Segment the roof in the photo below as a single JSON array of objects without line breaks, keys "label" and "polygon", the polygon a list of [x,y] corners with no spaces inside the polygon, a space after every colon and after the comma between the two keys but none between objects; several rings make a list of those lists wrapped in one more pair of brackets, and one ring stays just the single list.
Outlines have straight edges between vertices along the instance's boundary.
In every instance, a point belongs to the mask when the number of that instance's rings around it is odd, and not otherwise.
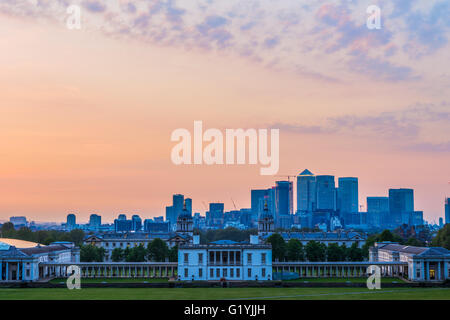
[{"label": "roof", "polygon": [[43,246],[39,246],[32,248],[27,248],[21,249],[19,250],[29,256],[31,255],[45,253],[49,253],[57,251],[67,250],[70,249],[66,246],[59,244],[54,244],[56,245]]},{"label": "roof", "polygon": [[0,242],[8,245],[17,247],[18,248],[28,248],[35,247],[40,244],[39,243],[21,240],[16,239],[4,238],[0,238]]},{"label": "roof", "polygon": [[304,170],[304,171],[299,174],[299,176],[312,175],[314,175],[312,172],[307,169]]},{"label": "roof", "polygon": [[431,256],[436,256],[449,255],[450,257],[450,251],[444,248],[438,247],[424,247],[408,246],[397,244],[387,244],[379,247],[380,250],[386,250],[409,254],[413,255],[417,255],[422,257]]},{"label": "roof", "polygon": [[211,244],[216,244],[221,245],[225,244],[226,245],[233,244],[237,244],[238,242],[230,240],[219,240],[211,242]]}]

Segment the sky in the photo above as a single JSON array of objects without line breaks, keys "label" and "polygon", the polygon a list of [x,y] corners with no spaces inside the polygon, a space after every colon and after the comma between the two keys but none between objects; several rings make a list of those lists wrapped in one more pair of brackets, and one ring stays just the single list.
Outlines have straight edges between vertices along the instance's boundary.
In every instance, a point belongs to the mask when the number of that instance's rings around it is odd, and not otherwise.
[{"label": "sky", "polygon": [[[193,209],[203,214],[207,202],[224,202],[227,210],[250,207],[250,189],[268,188],[283,177],[259,175],[260,165],[173,165],[170,155],[175,143],[170,140],[172,131],[182,127],[192,131],[194,120],[201,120],[205,129],[276,128],[280,130],[280,175],[297,175],[306,168],[317,174],[358,177],[360,204],[365,211],[366,196],[387,196],[389,188],[413,188],[415,192],[415,209],[424,211],[425,220],[436,221],[444,214],[444,198],[450,195],[450,2],[443,0],[352,1],[184,0],[0,0],[0,221],[15,215],[24,215],[35,221],[64,221],[67,213],[76,213],[79,222],[87,221],[91,213],[101,214],[104,221],[112,221],[119,213],[138,214],[145,218],[163,215],[175,192],[193,198]],[[374,4],[381,9],[381,29],[367,29],[367,7]],[[81,29],[69,29],[67,7],[77,4],[81,9]]]}]

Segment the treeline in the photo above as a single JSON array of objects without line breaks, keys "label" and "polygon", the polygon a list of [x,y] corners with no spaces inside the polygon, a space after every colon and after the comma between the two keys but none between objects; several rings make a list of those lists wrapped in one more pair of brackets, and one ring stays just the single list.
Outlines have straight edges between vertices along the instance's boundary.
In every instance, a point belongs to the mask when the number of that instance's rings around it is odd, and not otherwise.
[{"label": "treeline", "polygon": [[324,244],[317,241],[310,241],[305,245],[298,239],[293,238],[286,242],[280,234],[274,232],[266,241],[272,245],[272,261],[309,261],[313,262],[324,261],[363,261],[363,250],[354,243],[351,247],[347,247],[345,244],[340,246],[335,243],[329,244],[328,247]]},{"label": "treeline", "polygon": [[435,238],[433,238],[432,242],[432,246],[439,247],[443,247],[449,250],[450,250],[450,223],[447,223],[443,228],[439,230]]},{"label": "treeline", "polygon": [[77,246],[81,246],[85,237],[85,233],[81,230],[76,229],[69,232],[53,230],[43,230],[33,231],[27,227],[22,227],[16,230],[11,222],[5,222],[0,229],[1,234],[0,237],[7,238],[29,241],[39,243],[44,245],[48,245],[53,242],[60,241],[65,241],[74,242]]},{"label": "treeline", "polygon": [[[113,249],[111,256],[111,260],[114,262],[147,262],[145,261],[163,262],[167,260],[171,262],[176,262],[178,259],[178,250],[177,246],[170,248],[167,245],[162,239],[156,238],[148,244],[146,248],[142,245],[134,247],[118,248]],[[83,262],[100,262],[104,261],[106,251],[104,248],[91,245],[84,245],[80,247],[80,260]]]}]

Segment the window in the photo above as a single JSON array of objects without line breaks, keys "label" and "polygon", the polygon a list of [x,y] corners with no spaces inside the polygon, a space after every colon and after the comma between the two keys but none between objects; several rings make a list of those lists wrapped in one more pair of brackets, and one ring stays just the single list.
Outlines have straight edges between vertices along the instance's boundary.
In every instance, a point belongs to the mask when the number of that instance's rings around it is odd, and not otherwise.
[{"label": "window", "polygon": [[28,268],[26,271],[26,277],[29,277],[30,275],[30,271]]},{"label": "window", "polygon": [[239,251],[237,251],[236,254],[236,262],[239,266],[241,262],[241,255]]},{"label": "window", "polygon": [[266,277],[266,269],[264,268],[262,268],[262,276],[263,278]]},{"label": "window", "polygon": [[210,278],[213,278],[214,276],[214,269],[211,268],[210,271]]},{"label": "window", "polygon": [[202,264],[203,262],[203,253],[199,253],[198,256],[198,264]]},{"label": "window", "polygon": [[266,264],[266,253],[262,253],[261,256],[262,264]]},{"label": "window", "polygon": [[209,254],[209,262],[210,264],[214,264],[215,259],[214,258],[214,252],[210,251]]},{"label": "window", "polygon": [[247,262],[249,265],[252,264],[252,255],[253,254],[249,253],[247,255]]},{"label": "window", "polygon": [[252,274],[252,269],[250,268],[248,268],[248,278],[251,278]]},{"label": "window", "polygon": [[238,277],[239,279],[240,275],[240,269],[238,269],[240,268],[236,269],[236,277]]},{"label": "window", "polygon": [[217,268],[216,271],[216,277],[219,278],[220,278],[220,268]]},{"label": "window", "polygon": [[226,268],[224,268],[223,271],[223,277],[227,277],[228,275],[228,271],[227,273],[228,269]]},{"label": "window", "polygon": [[201,268],[199,268],[199,272],[198,273],[200,278],[203,277],[203,269]]},{"label": "window", "polygon": [[184,277],[187,278],[188,276],[188,268],[185,268],[184,271]]},{"label": "window", "polygon": [[184,263],[187,264],[188,264],[189,258],[189,254],[188,253],[184,253]]},{"label": "window", "polygon": [[230,270],[230,277],[233,278],[234,276],[234,270],[232,267]]}]

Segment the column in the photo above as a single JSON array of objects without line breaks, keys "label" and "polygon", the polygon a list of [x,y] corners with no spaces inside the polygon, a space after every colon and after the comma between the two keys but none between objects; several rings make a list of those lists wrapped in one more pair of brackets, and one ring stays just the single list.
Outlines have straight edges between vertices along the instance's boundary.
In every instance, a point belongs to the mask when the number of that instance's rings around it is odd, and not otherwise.
[{"label": "column", "polygon": [[437,281],[438,280],[442,280],[441,277],[441,263],[439,260],[438,264],[437,277],[435,277]]},{"label": "column", "polygon": [[2,269],[3,261],[0,261],[0,281],[4,280],[2,278]]},{"label": "column", "polygon": [[22,260],[22,281],[24,281],[26,276],[25,271],[25,264]]},{"label": "column", "polygon": [[8,281],[9,279],[9,264],[10,263],[6,262],[6,275],[5,280]]},{"label": "column", "polygon": [[429,281],[430,279],[429,265],[429,261],[427,261],[426,264],[426,271],[427,269],[426,276],[426,280]]}]

